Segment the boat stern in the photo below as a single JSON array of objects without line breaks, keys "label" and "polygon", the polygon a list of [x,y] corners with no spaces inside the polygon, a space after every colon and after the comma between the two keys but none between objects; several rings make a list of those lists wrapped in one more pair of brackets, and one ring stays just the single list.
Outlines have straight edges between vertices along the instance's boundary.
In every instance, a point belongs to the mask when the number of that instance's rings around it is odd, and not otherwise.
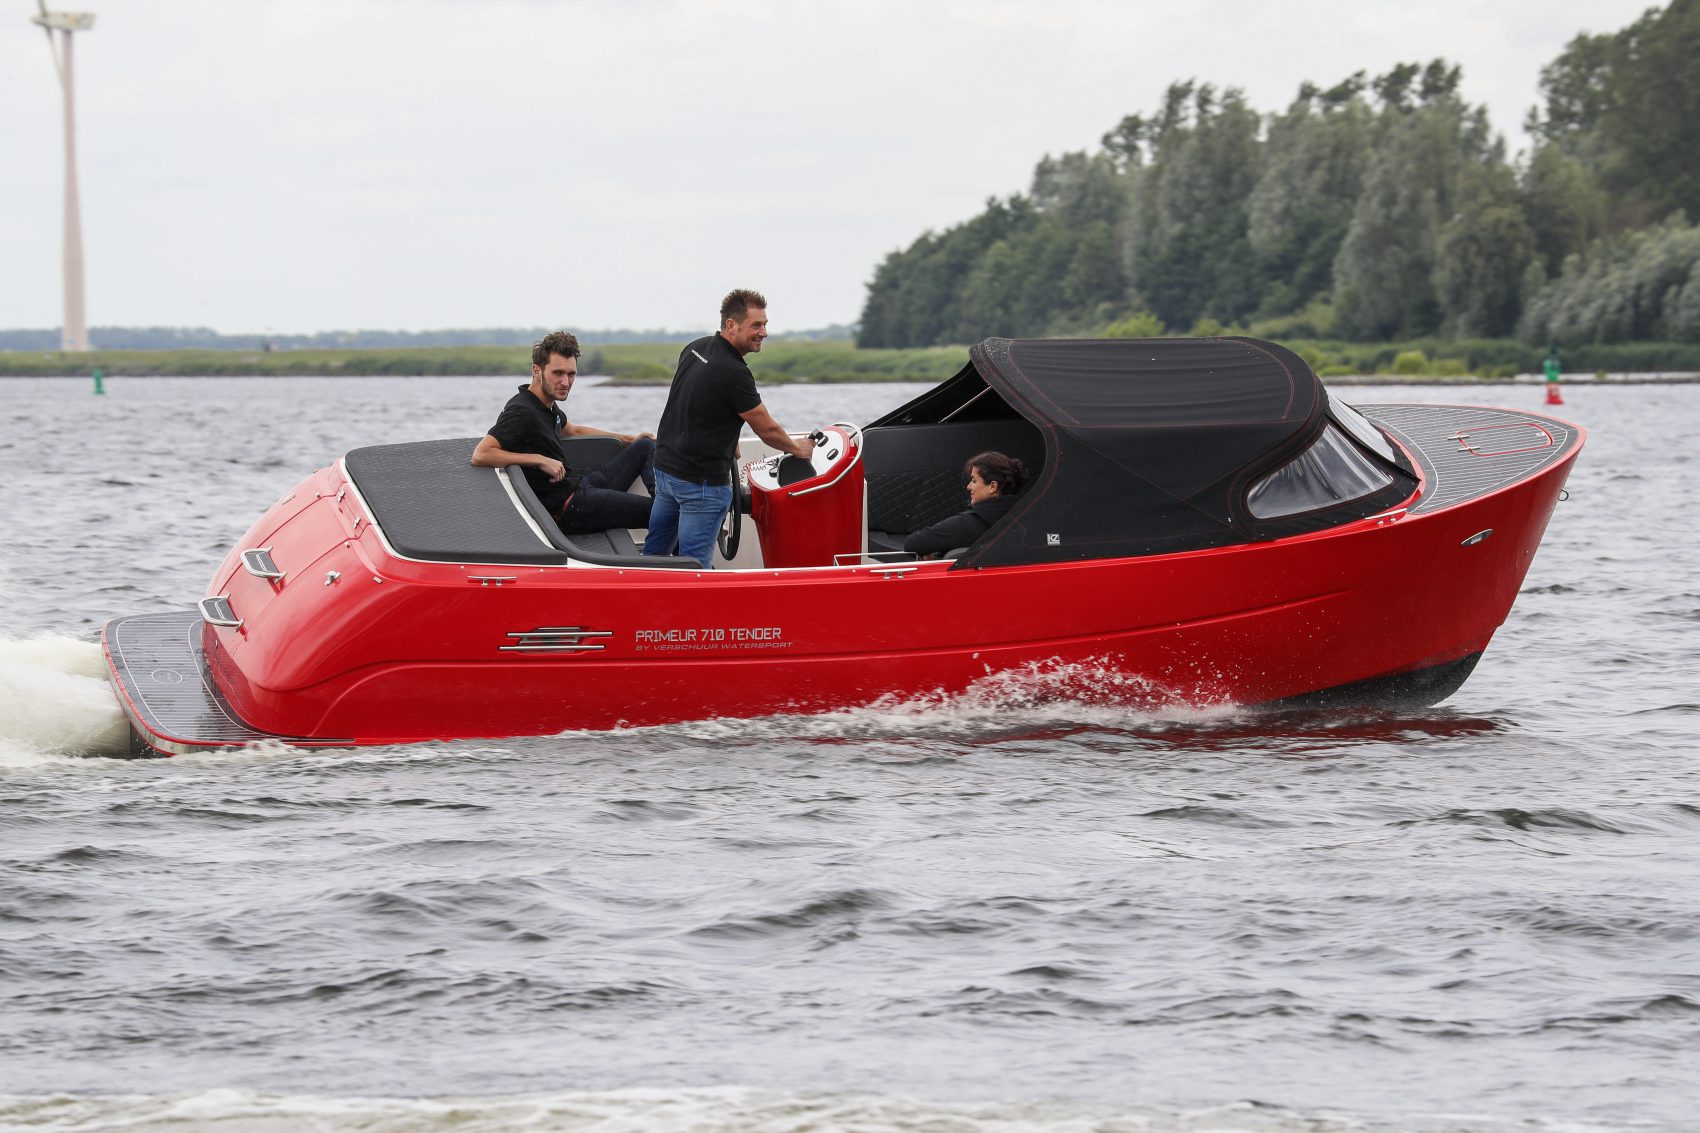
[{"label": "boat stern", "polygon": [[223,748],[238,747],[269,740],[300,746],[339,746],[342,741],[285,736],[253,728],[240,718],[212,678],[201,643],[205,623],[198,612],[186,611],[115,618],[103,627],[102,642],[114,690],[131,726],[131,756],[180,755]]}]

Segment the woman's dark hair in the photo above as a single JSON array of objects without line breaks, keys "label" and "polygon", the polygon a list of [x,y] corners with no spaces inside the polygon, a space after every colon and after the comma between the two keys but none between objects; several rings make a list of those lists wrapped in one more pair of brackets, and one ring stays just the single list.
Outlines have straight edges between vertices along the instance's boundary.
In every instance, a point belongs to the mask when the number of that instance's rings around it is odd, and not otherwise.
[{"label": "woman's dark hair", "polygon": [[964,476],[970,476],[977,468],[982,482],[998,484],[999,495],[1015,495],[1022,490],[1028,479],[1028,470],[1020,459],[1007,456],[1001,452],[989,451],[972,456],[964,465]]}]

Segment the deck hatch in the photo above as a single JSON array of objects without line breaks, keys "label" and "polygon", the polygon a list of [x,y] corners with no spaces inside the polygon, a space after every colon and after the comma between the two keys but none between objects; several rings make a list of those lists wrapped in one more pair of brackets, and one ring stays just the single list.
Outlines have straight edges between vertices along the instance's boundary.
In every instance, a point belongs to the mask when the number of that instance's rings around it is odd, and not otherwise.
[{"label": "deck hatch", "polygon": [[1555,443],[1552,434],[1538,423],[1525,421],[1481,425],[1460,430],[1453,435],[1462,448],[1477,456],[1501,456],[1535,451],[1550,447]]}]

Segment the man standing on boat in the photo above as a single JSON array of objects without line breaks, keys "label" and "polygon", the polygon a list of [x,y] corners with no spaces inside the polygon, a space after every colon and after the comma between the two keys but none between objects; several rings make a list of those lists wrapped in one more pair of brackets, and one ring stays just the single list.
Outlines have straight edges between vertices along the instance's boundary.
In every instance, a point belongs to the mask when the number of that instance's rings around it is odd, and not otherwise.
[{"label": "man standing on boat", "polygon": [[[569,421],[562,408],[577,376],[580,347],[574,335],[556,331],[533,345],[531,382],[509,399],[497,421],[475,447],[470,461],[474,466],[499,468],[519,464],[537,497],[566,534],[648,526],[651,500],[626,491],[640,476],[653,496],[655,443],[650,433],[619,434]],[[576,475],[567,467],[561,437],[612,436],[626,445],[619,454],[588,474]]]},{"label": "man standing on boat", "polygon": [[761,399],[744,357],[760,350],[768,331],[765,297],[755,291],[740,289],[731,291],[721,303],[721,331],[690,343],[682,353],[659,424],[655,465],[656,490],[644,555],[686,555],[711,569],[715,539],[732,500],[732,484],[741,429],[748,422],[759,439],[777,450],[806,459],[813,453],[813,441],[793,439],[770,414]]}]

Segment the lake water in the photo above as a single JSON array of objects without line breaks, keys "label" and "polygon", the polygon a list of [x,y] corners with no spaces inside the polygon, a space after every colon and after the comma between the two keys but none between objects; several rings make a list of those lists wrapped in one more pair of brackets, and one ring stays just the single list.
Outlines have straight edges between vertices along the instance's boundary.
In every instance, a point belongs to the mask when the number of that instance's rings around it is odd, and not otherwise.
[{"label": "lake water", "polygon": [[[0,380],[0,1130],[483,1132],[487,1130],[1012,1133],[1659,1131],[1700,1128],[1700,542],[1685,512],[1699,493],[1700,385],[1573,387],[1559,411],[1592,432],[1514,610],[1471,680],[1446,704],[1419,714],[1277,719],[1225,711],[1145,715],[1053,700],[1034,688],[832,714],[529,739],[305,754],[285,748],[144,762],[90,758],[123,735],[95,642],[112,615],[188,608],[246,525],[306,473],[359,444],[482,433],[518,379],[114,379],[100,398],[81,380]],[[768,404],[787,427],[872,418],[918,386],[769,388]],[[663,392],[584,385],[573,394],[574,416],[622,431],[654,426]],[[1539,405],[1538,386],[1349,389],[1348,400]]]}]

